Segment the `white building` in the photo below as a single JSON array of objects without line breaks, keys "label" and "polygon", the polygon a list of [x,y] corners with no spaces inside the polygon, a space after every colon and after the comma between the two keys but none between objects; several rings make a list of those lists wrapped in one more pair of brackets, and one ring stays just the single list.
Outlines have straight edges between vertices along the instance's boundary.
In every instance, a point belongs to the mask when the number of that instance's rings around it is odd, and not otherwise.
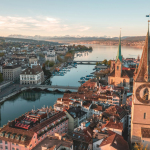
[{"label": "white building", "polygon": [[23,71],[20,75],[20,84],[41,84],[44,80],[44,75],[43,71],[39,65],[31,65],[31,67],[29,67]]},{"label": "white building", "polygon": [[60,47],[55,47],[55,50],[57,54],[64,54],[68,52],[68,47],[64,46],[58,46]]},{"label": "white building", "polygon": [[56,64],[57,58],[57,56],[54,49],[51,49],[48,51],[47,52],[45,55],[45,60],[48,61],[54,61]]}]

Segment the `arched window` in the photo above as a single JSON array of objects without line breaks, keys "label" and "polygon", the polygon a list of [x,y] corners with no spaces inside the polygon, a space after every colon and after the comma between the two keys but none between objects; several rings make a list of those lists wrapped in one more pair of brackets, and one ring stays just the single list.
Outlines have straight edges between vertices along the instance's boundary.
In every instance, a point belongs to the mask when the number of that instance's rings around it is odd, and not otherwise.
[{"label": "arched window", "polygon": [[149,92],[148,88],[145,88],[143,95],[144,100],[148,100]]},{"label": "arched window", "polygon": [[126,85],[126,80],[124,78],[123,83],[124,88]]}]

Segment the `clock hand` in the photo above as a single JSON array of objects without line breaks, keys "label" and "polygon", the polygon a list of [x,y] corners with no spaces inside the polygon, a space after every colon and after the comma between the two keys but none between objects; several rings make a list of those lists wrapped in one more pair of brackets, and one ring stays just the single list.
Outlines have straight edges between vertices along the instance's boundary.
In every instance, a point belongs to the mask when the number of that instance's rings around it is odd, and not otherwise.
[{"label": "clock hand", "polygon": [[146,100],[146,96],[150,95],[150,94],[146,93],[147,94],[143,94],[145,95],[141,98],[144,100]]}]

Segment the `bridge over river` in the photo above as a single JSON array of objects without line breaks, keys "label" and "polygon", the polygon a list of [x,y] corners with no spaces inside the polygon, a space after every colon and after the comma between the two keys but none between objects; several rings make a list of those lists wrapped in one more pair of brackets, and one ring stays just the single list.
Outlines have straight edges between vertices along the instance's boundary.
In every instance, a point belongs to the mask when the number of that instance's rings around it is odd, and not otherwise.
[{"label": "bridge over river", "polygon": [[74,60],[72,61],[68,61],[68,62],[80,64],[91,64],[92,65],[97,63],[95,62],[101,62],[103,61],[93,60]]},{"label": "bridge over river", "polygon": [[68,86],[54,85],[25,85],[24,87],[29,89],[38,88],[43,90],[46,89],[54,91],[58,90],[61,91],[77,91],[78,89],[78,87],[74,86]]}]

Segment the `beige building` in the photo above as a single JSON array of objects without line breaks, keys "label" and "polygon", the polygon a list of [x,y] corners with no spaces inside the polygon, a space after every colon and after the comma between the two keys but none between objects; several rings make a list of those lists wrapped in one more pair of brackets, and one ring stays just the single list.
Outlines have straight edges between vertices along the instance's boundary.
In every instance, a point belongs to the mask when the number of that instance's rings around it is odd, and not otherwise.
[{"label": "beige building", "polygon": [[44,73],[40,66],[39,65],[35,66],[29,67],[20,74],[20,84],[41,84],[44,80]]},{"label": "beige building", "polygon": [[129,69],[127,70],[123,70],[122,67],[123,69],[122,62],[121,47],[121,38],[120,36],[119,42],[119,46],[117,55],[115,63],[114,61],[111,61],[111,65],[110,70],[111,71],[109,76],[108,77],[108,84],[112,85],[110,84],[112,84],[116,86],[120,86],[125,88],[126,89],[130,89],[128,90],[132,91],[133,75],[133,71]]},{"label": "beige building", "polygon": [[149,29],[147,35],[145,42],[145,46],[144,44],[142,55],[138,69],[135,72],[133,88],[132,106],[131,117],[131,142],[133,143],[137,142],[136,143],[142,142],[144,146],[148,144],[148,149],[150,149],[150,95],[150,71],[150,45]]},{"label": "beige building", "polygon": [[21,71],[21,66],[15,65],[17,66],[5,66],[3,69],[3,76],[4,80],[15,81],[19,79]]},{"label": "beige building", "polygon": [[37,56],[33,55],[34,56],[29,56],[29,64],[35,64],[33,63],[38,62]]},{"label": "beige building", "polygon": [[86,119],[87,115],[86,116],[87,113],[81,110],[82,109],[77,107],[73,107],[69,109],[70,110],[65,111],[67,118],[69,118],[68,124],[69,128],[68,126],[69,131],[73,131],[75,129],[73,128],[77,128],[81,123],[82,121],[83,123]]}]

